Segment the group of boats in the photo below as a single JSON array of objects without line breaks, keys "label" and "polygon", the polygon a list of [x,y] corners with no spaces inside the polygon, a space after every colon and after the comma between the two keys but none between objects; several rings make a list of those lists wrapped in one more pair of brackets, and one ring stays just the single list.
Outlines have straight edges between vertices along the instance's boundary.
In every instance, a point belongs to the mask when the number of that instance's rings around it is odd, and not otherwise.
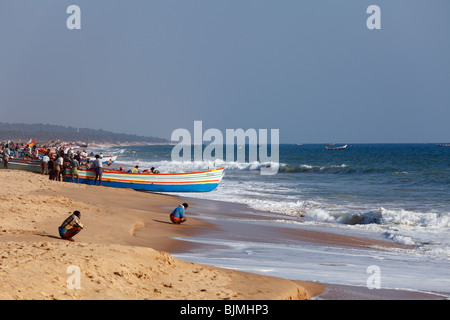
[{"label": "group of boats", "polygon": [[[142,191],[167,192],[209,192],[217,188],[223,177],[225,168],[216,168],[209,170],[199,172],[163,173],[133,173],[104,166],[102,176],[102,186],[121,188],[127,188]],[[42,172],[42,156],[36,158],[21,156],[14,156],[9,159],[7,168],[25,170],[40,173]],[[86,184],[94,184],[96,174],[94,169],[88,169],[83,167],[78,170],[78,182]],[[118,155],[102,156],[102,162],[105,164],[113,164],[117,159]],[[67,168],[63,176],[63,180],[67,182],[72,182],[71,169]],[[96,159],[93,155],[87,157],[87,161],[93,161]]]}]

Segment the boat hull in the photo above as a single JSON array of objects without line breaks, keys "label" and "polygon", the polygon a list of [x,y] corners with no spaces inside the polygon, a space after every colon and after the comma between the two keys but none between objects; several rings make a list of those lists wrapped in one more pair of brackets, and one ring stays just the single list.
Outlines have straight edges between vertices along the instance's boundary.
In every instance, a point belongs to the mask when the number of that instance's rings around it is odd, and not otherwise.
[{"label": "boat hull", "polygon": [[[142,191],[167,192],[210,192],[217,188],[224,174],[224,168],[220,168],[201,172],[165,174],[152,174],[130,173],[122,172],[115,170],[104,170],[102,176],[102,186],[132,189]],[[93,185],[95,181],[95,171],[91,170],[79,169],[79,183],[89,184]],[[69,182],[73,181],[68,168],[64,177],[64,181]]]},{"label": "boat hull", "polygon": [[347,143],[346,145],[338,147],[326,147],[328,146],[324,147],[328,150],[342,150],[347,148]]},{"label": "boat hull", "polygon": [[[42,173],[42,165],[40,160],[26,159],[14,157],[15,158],[10,158],[8,162],[8,169],[22,170],[40,173],[41,171]],[[3,155],[0,160],[2,163],[3,159]]]}]

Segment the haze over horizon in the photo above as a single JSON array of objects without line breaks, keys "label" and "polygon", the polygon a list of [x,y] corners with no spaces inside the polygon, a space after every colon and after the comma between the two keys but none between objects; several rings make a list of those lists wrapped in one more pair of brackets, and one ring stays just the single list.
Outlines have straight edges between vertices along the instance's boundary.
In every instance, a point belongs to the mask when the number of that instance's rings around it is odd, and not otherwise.
[{"label": "haze over horizon", "polygon": [[[164,138],[169,140],[174,129],[183,128],[193,132],[194,121],[203,121],[203,129],[216,128],[223,132],[227,129],[280,129],[280,143],[450,143],[448,120],[450,116],[450,38],[449,1],[435,0],[431,6],[426,0],[324,1],[232,1],[212,2],[207,0],[110,2],[105,0],[21,1],[5,0],[0,6],[0,35],[2,42],[0,53],[0,122],[50,124]],[[81,30],[68,30],[66,23],[70,15],[65,11],[73,3],[81,8]],[[371,4],[381,7],[381,30],[368,30],[366,23],[370,15],[366,11]]]}]

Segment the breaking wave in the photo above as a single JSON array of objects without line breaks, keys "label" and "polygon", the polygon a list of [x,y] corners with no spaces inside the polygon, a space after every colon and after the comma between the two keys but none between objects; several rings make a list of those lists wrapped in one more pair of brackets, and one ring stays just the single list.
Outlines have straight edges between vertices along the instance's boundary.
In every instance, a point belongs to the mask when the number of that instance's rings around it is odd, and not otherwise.
[{"label": "breaking wave", "polygon": [[283,163],[273,162],[261,162],[257,161],[251,162],[221,161],[223,160],[207,161],[172,161],[168,160],[158,161],[138,160],[128,160],[118,159],[117,163],[125,166],[132,167],[138,164],[141,168],[154,166],[161,172],[185,172],[203,170],[208,170],[214,168],[224,167],[228,170],[237,171],[259,171],[264,168],[273,167],[277,168],[279,173],[324,173],[339,174],[352,173],[354,170],[345,164],[325,166],[304,165],[296,166]]}]

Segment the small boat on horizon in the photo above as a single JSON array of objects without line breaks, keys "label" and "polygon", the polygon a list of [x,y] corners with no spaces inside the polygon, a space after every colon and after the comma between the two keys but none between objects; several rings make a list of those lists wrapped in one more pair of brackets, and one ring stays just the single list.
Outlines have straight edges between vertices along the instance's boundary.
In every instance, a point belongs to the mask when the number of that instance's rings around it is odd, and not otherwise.
[{"label": "small boat on horizon", "polygon": [[324,147],[328,150],[340,150],[345,149],[347,148],[347,144],[345,144],[345,145],[337,147],[330,147],[326,146]]}]

